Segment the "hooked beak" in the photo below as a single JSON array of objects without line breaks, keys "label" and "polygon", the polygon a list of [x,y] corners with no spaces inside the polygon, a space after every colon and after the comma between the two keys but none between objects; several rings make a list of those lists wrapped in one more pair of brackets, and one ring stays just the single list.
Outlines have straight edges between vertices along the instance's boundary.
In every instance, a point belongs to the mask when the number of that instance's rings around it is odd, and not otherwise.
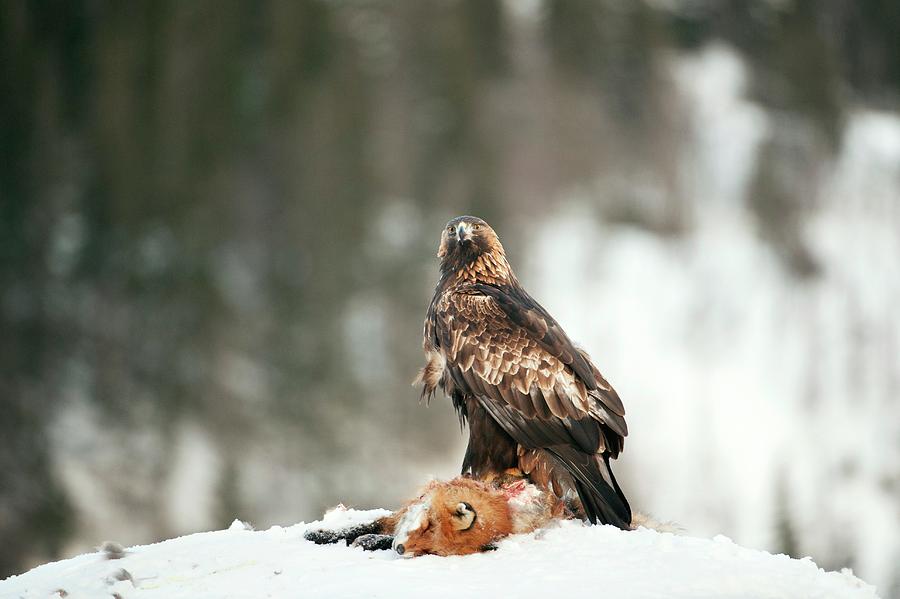
[{"label": "hooked beak", "polygon": [[471,226],[466,223],[460,223],[457,227],[457,238],[460,243],[470,241],[472,237],[471,230]]}]

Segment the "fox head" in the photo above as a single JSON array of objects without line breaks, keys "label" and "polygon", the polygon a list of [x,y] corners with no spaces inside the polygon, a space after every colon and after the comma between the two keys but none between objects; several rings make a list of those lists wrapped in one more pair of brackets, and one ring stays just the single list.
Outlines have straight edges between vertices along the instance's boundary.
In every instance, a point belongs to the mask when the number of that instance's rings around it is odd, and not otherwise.
[{"label": "fox head", "polygon": [[447,482],[434,481],[425,488],[420,496],[399,512],[394,531],[393,549],[402,556],[415,556],[427,554],[442,555],[463,555],[483,551],[492,541],[510,534],[514,528],[507,499],[499,492],[486,484],[467,478],[458,478]]}]

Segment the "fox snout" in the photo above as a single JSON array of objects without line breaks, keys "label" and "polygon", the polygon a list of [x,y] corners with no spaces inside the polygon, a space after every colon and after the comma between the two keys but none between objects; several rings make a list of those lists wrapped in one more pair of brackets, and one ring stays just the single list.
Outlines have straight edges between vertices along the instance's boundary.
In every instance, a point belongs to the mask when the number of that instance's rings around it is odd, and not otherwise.
[{"label": "fox snout", "polygon": [[430,497],[426,496],[421,497],[418,501],[409,504],[402,516],[395,526],[392,547],[399,555],[414,554],[415,544],[410,544],[410,538],[415,539],[422,536],[430,527],[429,522]]}]

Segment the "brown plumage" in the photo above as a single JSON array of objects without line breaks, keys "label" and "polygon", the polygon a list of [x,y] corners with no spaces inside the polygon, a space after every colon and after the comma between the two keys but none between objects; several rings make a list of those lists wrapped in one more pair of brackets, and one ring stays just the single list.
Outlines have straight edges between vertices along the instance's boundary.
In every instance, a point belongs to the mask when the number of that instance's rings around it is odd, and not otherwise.
[{"label": "brown plumage", "polygon": [[450,220],[442,235],[439,251],[441,275],[426,316],[423,346],[427,362],[416,381],[423,384],[423,397],[430,398],[439,387],[450,397],[463,423],[468,423],[470,434],[462,471],[481,479],[491,479],[511,470],[520,471],[560,497],[569,489],[577,493],[586,518],[628,529],[631,519],[630,508],[609,467],[609,459],[619,456],[627,430],[622,402],[582,349],[576,347],[555,320],[521,287],[508,262],[498,237],[488,224],[479,218],[465,216]]}]

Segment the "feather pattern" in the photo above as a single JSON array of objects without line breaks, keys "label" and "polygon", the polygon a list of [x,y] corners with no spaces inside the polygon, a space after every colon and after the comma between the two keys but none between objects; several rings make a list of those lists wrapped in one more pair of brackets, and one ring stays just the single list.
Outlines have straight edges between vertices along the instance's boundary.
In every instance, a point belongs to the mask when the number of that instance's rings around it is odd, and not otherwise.
[{"label": "feather pattern", "polygon": [[440,246],[441,277],[426,316],[423,346],[428,361],[416,381],[423,384],[423,397],[430,397],[439,386],[451,397],[461,419],[470,425],[470,438],[463,469],[479,477],[498,476],[511,467],[534,475],[536,483],[556,492],[576,492],[586,517],[627,528],[631,520],[630,508],[608,465],[621,452],[627,431],[624,406],[612,386],[601,375],[584,350],[577,347],[558,324],[518,283],[495,232],[480,219],[464,216],[448,223]]}]

